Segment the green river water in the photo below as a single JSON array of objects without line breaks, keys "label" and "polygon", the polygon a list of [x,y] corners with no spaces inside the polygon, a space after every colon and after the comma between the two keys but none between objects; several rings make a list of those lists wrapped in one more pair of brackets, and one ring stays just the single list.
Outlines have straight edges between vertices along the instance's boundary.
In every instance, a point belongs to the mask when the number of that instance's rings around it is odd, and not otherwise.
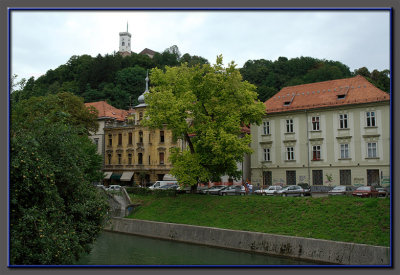
[{"label": "green river water", "polygon": [[91,253],[82,257],[76,264],[81,265],[131,265],[135,266],[140,265],[149,265],[153,266],[160,265],[207,265],[242,265],[246,266],[253,265],[315,265],[316,263],[291,259],[244,252],[178,242],[117,233],[107,232],[103,232],[94,244]]}]

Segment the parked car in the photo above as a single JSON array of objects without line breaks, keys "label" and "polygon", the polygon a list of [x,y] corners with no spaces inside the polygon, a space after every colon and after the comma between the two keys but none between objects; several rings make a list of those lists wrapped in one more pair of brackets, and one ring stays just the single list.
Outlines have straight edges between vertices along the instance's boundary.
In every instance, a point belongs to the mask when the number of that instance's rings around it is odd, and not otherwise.
[{"label": "parked car", "polygon": [[355,188],[356,187],[350,186],[335,186],[332,190],[328,191],[328,196],[343,195],[351,195]]},{"label": "parked car", "polygon": [[389,193],[384,187],[376,187],[376,189],[378,192],[378,197],[388,197]]},{"label": "parked car", "polygon": [[105,190],[110,191],[119,191],[121,188],[121,186],[119,185],[111,185]]},{"label": "parked car", "polygon": [[378,197],[379,192],[376,190],[374,186],[360,186],[362,187],[358,187],[352,194],[353,196],[360,197]]},{"label": "parked car", "polygon": [[168,181],[157,181],[152,185],[148,188],[151,189],[158,189],[162,187],[163,186],[168,185],[172,185],[177,184],[177,181],[175,180],[170,180]]},{"label": "parked car", "polygon": [[227,189],[227,186],[221,185],[215,185],[207,189],[203,190],[202,191],[203,194],[209,194],[218,195],[220,191],[225,189],[226,187]]},{"label": "parked car", "polygon": [[307,183],[299,183],[298,186],[302,187],[304,191],[304,196],[311,196],[311,188],[309,184]]},{"label": "parked car", "polygon": [[166,184],[168,185],[164,185],[158,188],[153,189],[155,190],[177,190],[179,187],[179,185],[175,184]]},{"label": "parked car", "polygon": [[101,189],[106,190],[107,189],[104,185],[100,184],[97,184],[96,187]]},{"label": "parked car", "polygon": [[275,195],[277,192],[278,191],[282,189],[282,187],[278,185],[274,186],[269,186],[268,188],[264,189],[256,190],[255,193],[261,195],[265,196],[265,195],[269,196],[267,195]]},{"label": "parked car", "polygon": [[283,197],[290,196],[305,196],[306,194],[310,194],[300,186],[296,185],[290,185],[276,192],[276,195],[285,196]]},{"label": "parked car", "polygon": [[219,195],[223,196],[230,195],[244,195],[246,194],[245,187],[240,185],[232,185],[228,187],[220,191],[219,190]]}]

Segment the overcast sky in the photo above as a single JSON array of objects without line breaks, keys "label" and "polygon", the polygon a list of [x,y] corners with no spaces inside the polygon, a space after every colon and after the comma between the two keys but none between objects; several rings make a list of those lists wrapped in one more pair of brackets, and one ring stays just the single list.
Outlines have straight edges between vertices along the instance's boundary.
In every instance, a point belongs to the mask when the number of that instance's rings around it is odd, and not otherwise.
[{"label": "overcast sky", "polygon": [[217,55],[222,54],[226,63],[233,61],[241,68],[247,60],[264,59],[275,61],[280,55],[289,58],[304,56],[339,61],[349,66],[351,71],[365,66],[371,71],[375,69],[379,70],[390,69],[390,11],[228,11],[25,11],[13,10],[11,14],[11,73],[27,79],[32,76],[37,77],[67,62],[71,56],[87,54],[92,56],[110,54],[119,49],[119,32],[125,31],[129,21],[129,31],[132,35],[132,51],[137,53],[146,48],[161,52],[173,45],[177,45],[182,55],[187,53],[204,57],[214,64]]}]

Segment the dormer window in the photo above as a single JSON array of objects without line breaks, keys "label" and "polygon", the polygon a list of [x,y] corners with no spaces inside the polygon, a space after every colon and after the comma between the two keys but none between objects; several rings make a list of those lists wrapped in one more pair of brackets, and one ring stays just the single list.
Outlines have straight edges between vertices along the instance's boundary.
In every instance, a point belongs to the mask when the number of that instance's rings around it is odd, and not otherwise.
[{"label": "dormer window", "polygon": [[285,101],[284,104],[284,106],[289,106],[291,102],[289,101]]},{"label": "dormer window", "polygon": [[337,99],[344,99],[346,95],[344,94],[339,94],[341,95],[337,95]]}]

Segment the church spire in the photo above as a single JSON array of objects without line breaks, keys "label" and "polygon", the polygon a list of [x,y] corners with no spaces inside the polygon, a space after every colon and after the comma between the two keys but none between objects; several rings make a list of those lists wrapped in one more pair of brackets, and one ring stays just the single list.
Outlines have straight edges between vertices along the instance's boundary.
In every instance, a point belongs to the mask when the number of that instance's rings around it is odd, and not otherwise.
[{"label": "church spire", "polygon": [[146,86],[145,93],[148,92],[148,84],[149,80],[148,75],[148,69],[147,71],[147,75],[145,79],[146,81]]}]

